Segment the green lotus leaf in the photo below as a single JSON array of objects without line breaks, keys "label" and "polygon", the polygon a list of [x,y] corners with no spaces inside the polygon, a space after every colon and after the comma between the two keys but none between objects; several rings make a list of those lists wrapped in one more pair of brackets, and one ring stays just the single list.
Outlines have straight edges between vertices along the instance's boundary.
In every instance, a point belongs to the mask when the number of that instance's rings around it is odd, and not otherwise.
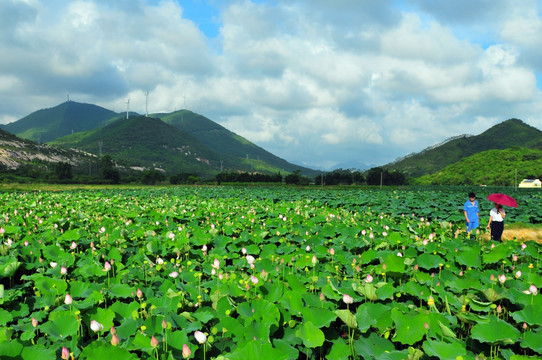
[{"label": "green lotus leaf", "polygon": [[472,338],[484,342],[494,344],[514,344],[520,336],[520,332],[514,327],[508,323],[493,316],[492,315],[487,323],[479,323],[473,326],[471,333]]},{"label": "green lotus leaf", "polygon": [[356,353],[360,358],[365,359],[381,359],[382,356],[395,350],[395,347],[393,343],[385,338],[380,336],[374,332],[370,332],[367,337],[363,336],[354,341],[354,348]]},{"label": "green lotus leaf", "polygon": [[20,266],[23,264],[16,259],[18,258],[7,257],[3,257],[1,258],[0,259],[0,278],[3,277],[12,277]]},{"label": "green lotus leaf", "polygon": [[479,268],[482,264],[481,248],[476,244],[472,244],[469,246],[464,246],[460,247],[458,252],[455,257],[455,258],[458,263],[467,267],[475,268]]},{"label": "green lotus leaf", "polygon": [[297,337],[301,338],[303,342],[304,346],[311,348],[322,346],[325,340],[325,336],[324,333],[310,322],[303,322],[299,327],[295,333]]},{"label": "green lotus leaf", "polygon": [[323,308],[307,307],[302,310],[303,321],[312,322],[315,326],[320,328],[329,326],[331,322],[337,319],[337,314],[330,310]]},{"label": "green lotus leaf", "polygon": [[5,325],[13,320],[13,316],[10,312],[0,308],[0,326],[5,326]]},{"label": "green lotus leaf", "polygon": [[227,355],[227,359],[235,360],[254,359],[271,360],[280,359],[284,359],[289,358],[287,353],[282,349],[273,347],[270,343],[261,343],[258,341],[248,341],[245,343],[241,343],[241,345],[236,349],[231,354]]},{"label": "green lotus leaf", "polygon": [[[134,360],[138,358],[129,352],[128,350],[108,344],[97,342],[92,342],[91,344],[83,349],[79,358],[83,360],[97,360],[104,359],[127,360]],[[150,339],[146,339],[148,340],[150,346]]]},{"label": "green lotus leaf", "polygon": [[357,322],[356,318],[352,312],[349,310],[343,309],[341,310],[336,310],[335,313],[349,328],[357,328]]},{"label": "green lotus leaf", "polygon": [[384,262],[386,266],[386,267],[385,271],[383,268],[383,272],[390,273],[404,273],[405,271],[405,267],[404,260],[402,257],[395,255],[397,254],[392,254],[387,256]]},{"label": "green lotus leaf", "polygon": [[522,310],[511,313],[514,320],[519,323],[523,323],[524,322],[530,325],[542,325],[542,311],[540,311],[540,307],[537,305],[528,305]]},{"label": "green lotus leaf", "polygon": [[58,359],[54,348],[47,348],[40,344],[36,344],[36,345],[24,347],[21,353],[21,358],[24,360],[33,360],[37,359],[44,360],[53,360]]},{"label": "green lotus leaf", "polygon": [[460,357],[466,356],[467,354],[465,344],[459,341],[455,340],[451,342],[447,342],[427,339],[423,344],[423,348],[427,355],[436,357],[440,359],[447,360],[456,360]]},{"label": "green lotus leaf", "polygon": [[7,341],[3,342],[0,342],[0,358],[4,359],[11,359],[9,358],[17,359],[21,353],[23,349],[23,345],[18,341],[17,340],[13,340],[8,342]]},{"label": "green lotus leaf", "polygon": [[220,327],[224,329],[224,336],[227,337],[233,336],[239,340],[241,340],[245,338],[244,334],[246,329],[241,323],[240,321],[231,317],[227,317],[222,319],[220,323]]},{"label": "green lotus leaf", "polygon": [[195,351],[195,347],[191,344],[185,331],[177,331],[169,332],[169,330],[167,336],[168,346],[169,346],[180,351],[182,351],[184,343],[185,344],[186,344],[190,347],[193,352]]},{"label": "green lotus leaf", "polygon": [[347,359],[350,357],[351,353],[350,347],[347,342],[341,339],[337,339],[333,344],[331,348],[331,351],[327,354],[326,359],[333,360],[338,360]]},{"label": "green lotus leaf", "polygon": [[420,267],[428,270],[438,268],[445,262],[440,256],[432,254],[424,253],[419,256],[418,257],[416,261],[419,266]]},{"label": "green lotus leaf", "polygon": [[112,284],[108,291],[111,296],[119,298],[127,298],[132,297],[134,292],[134,288],[126,284]]},{"label": "green lotus leaf", "polygon": [[49,336],[61,340],[65,339],[69,336],[75,335],[78,331],[79,323],[76,316],[68,311],[59,311],[50,313],[49,321],[40,326],[40,330],[47,334]]},{"label": "green lotus leaf", "polygon": [[523,341],[520,343],[522,348],[529,348],[538,353],[542,355],[542,337],[540,331],[536,332],[530,331],[523,334]]},{"label": "green lotus leaf", "polygon": [[[363,334],[372,326],[378,327],[379,322],[385,323],[379,328],[385,328],[391,326],[392,322],[390,314],[390,307],[386,305],[378,303],[372,303],[366,302],[359,306],[356,313],[356,319],[358,324],[358,328]],[[381,321],[382,318],[385,321]]]},{"label": "green lotus leaf", "polygon": [[413,315],[409,314],[405,314],[394,308],[391,312],[391,316],[396,328],[396,334],[393,340],[405,344],[411,345],[418,341],[422,340],[427,331],[425,325],[430,321],[428,316],[424,314],[419,314]]},{"label": "green lotus leaf", "polygon": [[493,248],[489,250],[489,252],[483,254],[483,263],[486,264],[493,264],[498,262],[509,255],[510,251],[509,247],[505,244],[500,244],[502,245],[498,245]]}]

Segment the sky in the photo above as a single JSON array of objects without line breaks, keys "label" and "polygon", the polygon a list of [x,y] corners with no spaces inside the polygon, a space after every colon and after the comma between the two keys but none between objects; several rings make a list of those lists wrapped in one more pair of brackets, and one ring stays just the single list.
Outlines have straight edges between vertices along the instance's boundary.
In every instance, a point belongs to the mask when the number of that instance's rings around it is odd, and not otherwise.
[{"label": "sky", "polygon": [[383,165],[461,134],[476,135],[507,119],[516,118],[542,130],[542,0],[222,0],[0,0],[0,124],[13,122],[39,109],[53,107],[67,100],[94,104],[119,112],[126,110],[126,101],[130,98],[130,110],[145,114],[145,95],[148,90],[148,113],[187,109],[205,116],[289,162],[317,169]]}]

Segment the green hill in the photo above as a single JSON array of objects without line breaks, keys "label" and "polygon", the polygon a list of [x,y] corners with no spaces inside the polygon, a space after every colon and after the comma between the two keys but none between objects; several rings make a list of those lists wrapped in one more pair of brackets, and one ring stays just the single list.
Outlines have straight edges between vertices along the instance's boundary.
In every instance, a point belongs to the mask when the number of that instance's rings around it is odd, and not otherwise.
[{"label": "green hill", "polygon": [[540,148],[542,141],[542,131],[528,125],[517,119],[510,119],[492,127],[479,135],[473,136],[458,136],[442,144],[431,147],[419,153],[410,155],[385,166],[383,168],[397,170],[403,172],[409,177],[418,177],[423,175],[432,174],[465,158],[481,152],[493,149],[505,149],[519,146],[529,148]]},{"label": "green hill", "polygon": [[48,142],[60,137],[77,132],[91,130],[101,126],[108,120],[120,115],[112,111],[92,104],[85,104],[72,101],[68,101],[52,108],[38,110],[23,118],[15,122],[0,127],[5,130],[22,138],[30,139],[35,141]]},{"label": "green hill", "polygon": [[70,135],[56,140],[50,143],[67,148],[76,148],[97,154],[101,151],[103,155],[108,154],[112,156],[114,160],[125,166],[153,168],[160,168],[170,173],[187,172],[195,172],[205,174],[211,174],[219,171],[221,159],[228,164],[234,161],[230,159],[223,160],[221,156],[200,143],[197,139],[183,131],[169,125],[158,119],[142,116],[137,116],[127,119],[123,118],[115,121],[104,127],[86,132]]},{"label": "green hill", "polygon": [[[316,175],[317,171],[289,163],[203,116],[186,110],[178,111],[168,114],[156,114],[151,117],[162,119],[164,127],[155,124],[149,126],[127,122],[124,113],[119,114],[95,105],[69,101],[52,108],[39,110],[15,122],[0,127],[23,138],[60,145],[66,148],[72,147],[99,154],[99,142],[102,142],[102,154],[109,154],[117,161],[130,166],[155,167],[174,172],[197,172],[203,175],[225,171],[242,171],[266,173],[288,173],[299,169],[302,174],[311,177]],[[184,153],[179,150],[171,150],[188,146],[193,150],[188,154],[176,160],[176,156]],[[139,118],[132,113],[129,120]],[[200,156],[200,160],[195,159]]]},{"label": "green hill", "polygon": [[167,114],[156,114],[152,116],[160,118],[165,122],[192,135],[212,150],[220,154],[226,154],[237,158],[254,171],[265,172],[272,172],[278,170],[282,172],[292,172],[299,169],[303,174],[313,177],[317,175],[317,171],[296,165],[290,163],[283,159],[278,157],[209,119],[199,114],[186,110],[182,110]]},{"label": "green hill", "polygon": [[517,171],[518,184],[523,178],[533,177],[542,178],[542,150],[516,147],[502,150],[490,150],[479,153],[463,159],[432,174],[419,177],[411,180],[412,183],[423,185],[487,185],[510,186],[514,186]]}]

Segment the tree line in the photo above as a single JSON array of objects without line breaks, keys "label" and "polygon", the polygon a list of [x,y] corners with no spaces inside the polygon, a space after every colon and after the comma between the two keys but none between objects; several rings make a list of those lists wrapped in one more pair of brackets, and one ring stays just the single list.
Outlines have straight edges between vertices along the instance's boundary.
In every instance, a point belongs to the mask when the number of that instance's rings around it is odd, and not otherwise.
[{"label": "tree line", "polygon": [[168,182],[172,184],[183,184],[214,183],[218,184],[231,183],[284,183],[288,185],[307,185],[311,184],[328,186],[341,185],[406,185],[406,179],[403,173],[376,167],[364,172],[358,170],[340,169],[322,173],[311,179],[301,174],[298,169],[284,176],[279,172],[272,174],[241,172],[222,172],[211,178],[202,179],[195,173],[180,172],[169,176],[163,171],[155,169],[150,169],[142,171],[121,171],[110,155],[105,155],[94,163],[84,164],[75,166],[67,162],[49,163],[37,161],[31,164],[21,166],[13,171],[5,168],[0,168],[0,181],[7,182],[37,182],[41,181],[53,183],[117,184],[124,183],[139,183],[147,185],[163,184]]}]

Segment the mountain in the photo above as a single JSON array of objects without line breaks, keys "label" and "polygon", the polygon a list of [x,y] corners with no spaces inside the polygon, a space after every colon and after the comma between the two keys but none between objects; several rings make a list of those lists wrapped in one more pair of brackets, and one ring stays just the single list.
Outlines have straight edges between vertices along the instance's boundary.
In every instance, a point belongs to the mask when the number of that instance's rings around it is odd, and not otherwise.
[{"label": "mountain", "polygon": [[110,110],[95,105],[80,103],[72,101],[68,101],[51,108],[38,110],[19,120],[9,124],[0,126],[3,129],[22,138],[33,140],[39,142],[48,142],[60,137],[73,133],[94,129],[103,125],[109,120],[120,115]]},{"label": "mountain", "polygon": [[489,150],[481,152],[463,159],[432,174],[422,176],[411,180],[412,183],[423,185],[486,185],[513,186],[516,181],[516,172],[518,183],[525,178],[538,178],[542,177],[542,150],[518,147],[499,150]]},{"label": "mountain", "polygon": [[66,136],[55,140],[51,144],[67,148],[76,148],[96,154],[110,154],[114,160],[126,166],[141,168],[159,168],[171,173],[185,172],[189,173],[194,172],[208,175],[219,171],[221,159],[227,166],[233,166],[235,160],[230,157],[224,157],[213,151],[189,134],[165,123],[159,119],[142,116],[134,116],[128,119],[123,118],[97,129]]},{"label": "mountain", "polygon": [[[177,111],[173,113],[151,115],[151,118],[160,118],[162,123],[132,115],[126,120],[124,113],[120,114],[94,105],[69,101],[52,108],[39,110],[15,122],[0,127],[21,137],[37,140],[39,135],[41,142],[46,142],[68,148],[72,147],[99,154],[101,141],[102,154],[110,154],[115,161],[131,166],[163,169],[169,172],[194,172],[210,175],[223,171],[243,171],[267,173],[287,173],[299,170],[305,176],[315,176],[318,172],[314,170],[289,163],[203,116],[186,110]],[[190,153],[184,154],[184,149],[190,149]]]},{"label": "mountain", "polygon": [[482,133],[476,136],[466,135],[457,136],[448,140],[443,143],[433,146],[422,151],[399,159],[394,162],[384,166],[385,169],[401,171],[409,177],[418,177],[423,175],[432,174],[446,167],[472,155],[488,150],[499,149],[505,149],[515,147],[538,148],[542,148],[542,131],[539,130],[517,119],[509,119],[494,126]]},{"label": "mountain", "polygon": [[247,166],[255,171],[266,172],[276,172],[270,168],[283,172],[291,172],[298,170],[311,177],[315,176],[319,172],[304,167],[292,164],[283,159],[278,157],[225,128],[217,123],[199,114],[186,110],[182,110],[167,114],[152,114],[165,122],[193,136],[216,153],[223,154],[234,157],[241,161]]},{"label": "mountain", "polygon": [[70,163],[74,166],[88,166],[89,163],[93,163],[97,161],[97,156],[79,151],[73,151],[54,147],[44,144],[38,144],[29,140],[20,138],[14,135],[0,129],[0,169],[6,169],[13,170],[25,165],[33,164],[38,169],[48,164],[62,162]]}]

